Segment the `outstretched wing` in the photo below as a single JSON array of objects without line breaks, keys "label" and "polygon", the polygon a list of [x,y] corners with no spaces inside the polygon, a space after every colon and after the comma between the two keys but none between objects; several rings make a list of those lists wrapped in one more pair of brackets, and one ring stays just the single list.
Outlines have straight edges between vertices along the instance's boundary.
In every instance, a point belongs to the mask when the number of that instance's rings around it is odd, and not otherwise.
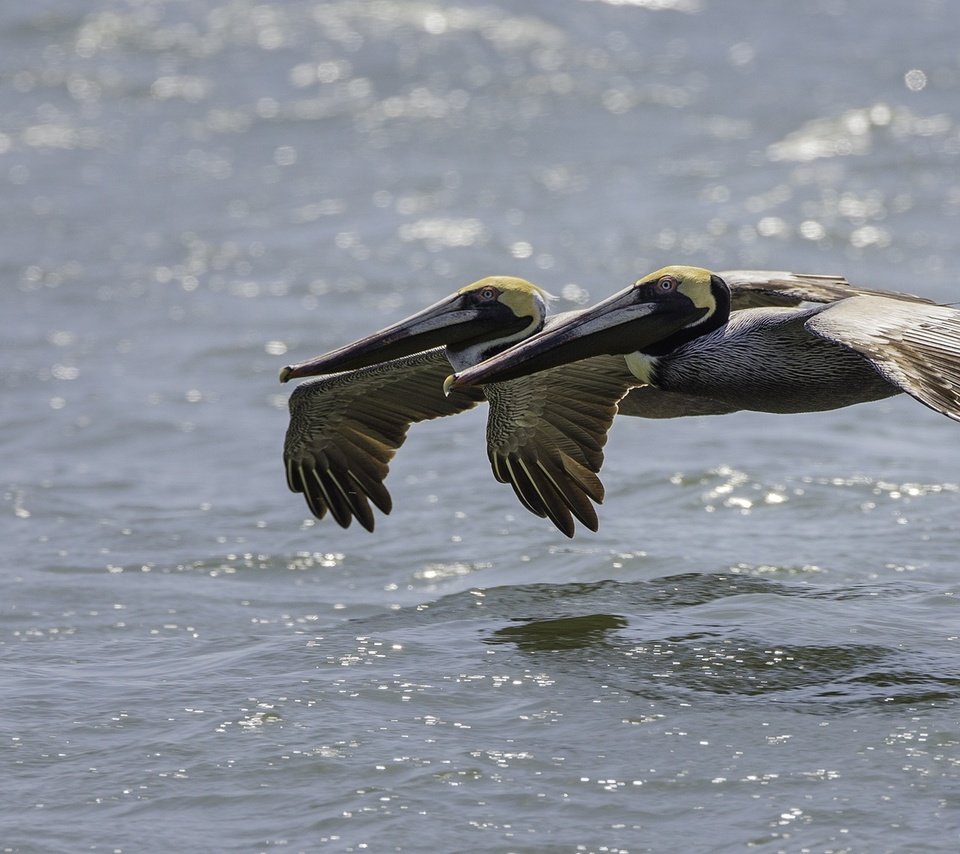
[{"label": "outstretched wing", "polygon": [[873,363],[884,378],[929,407],[960,422],[960,309],[933,304],[919,305],[865,296],[859,296],[828,307],[812,316],[805,325],[811,332],[860,353]]},{"label": "outstretched wing", "polygon": [[930,300],[909,294],[873,289],[852,285],[842,276],[811,274],[796,274],[787,272],[764,270],[737,270],[718,273],[731,289],[731,308],[735,310],[760,307],[785,307],[796,306],[803,302],[829,303],[857,295],[881,296],[902,301],[932,304]]},{"label": "outstretched wing", "polygon": [[289,399],[290,421],[286,435],[283,456],[289,489],[303,493],[312,514],[322,519],[329,510],[336,522],[346,529],[354,518],[370,532],[375,527],[370,501],[386,515],[392,508],[391,498],[383,483],[394,455],[405,440],[410,424],[468,410],[485,399],[481,388],[465,388],[445,396],[442,383],[451,370],[442,347],[419,354],[305,382],[297,387]]},{"label": "outstretched wing", "polygon": [[604,489],[597,475],[603,463],[603,448],[620,400],[638,380],[627,370],[623,356],[598,356],[508,381],[484,386],[490,405],[487,429],[488,456],[497,481],[510,483],[521,503],[536,515],[549,518],[568,538],[574,535],[574,517],[595,532],[599,520],[591,501],[602,504]]}]

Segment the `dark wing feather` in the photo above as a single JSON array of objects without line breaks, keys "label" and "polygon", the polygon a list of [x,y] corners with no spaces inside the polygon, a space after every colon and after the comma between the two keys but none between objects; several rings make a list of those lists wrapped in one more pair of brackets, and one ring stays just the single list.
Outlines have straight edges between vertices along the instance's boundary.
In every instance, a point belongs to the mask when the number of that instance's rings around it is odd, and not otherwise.
[{"label": "dark wing feather", "polygon": [[548,518],[567,536],[574,536],[575,518],[592,530],[597,530],[599,523],[592,502],[602,503],[603,486],[597,475],[602,465],[606,436],[616,414],[618,402],[637,381],[628,370],[622,356],[598,356],[505,382],[483,386],[490,403],[487,430],[488,453],[495,478],[511,485],[522,503],[534,514]]},{"label": "dark wing feather", "polygon": [[349,372],[336,374],[304,382],[296,388],[289,400],[290,419],[283,454],[288,486],[294,492],[302,492],[312,513],[320,519],[329,511],[337,523],[346,529],[355,517],[366,530],[374,529],[374,517],[370,502],[387,515],[392,507],[391,497],[383,484],[393,457],[405,440],[410,424],[468,410],[484,400],[482,389],[466,388],[445,396],[442,383],[451,370],[442,347],[422,353]]}]

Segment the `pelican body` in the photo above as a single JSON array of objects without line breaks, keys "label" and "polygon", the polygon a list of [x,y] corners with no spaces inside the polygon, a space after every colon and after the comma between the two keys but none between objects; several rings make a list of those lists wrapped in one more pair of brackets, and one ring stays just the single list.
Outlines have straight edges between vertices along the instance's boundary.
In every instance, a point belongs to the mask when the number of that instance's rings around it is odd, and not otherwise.
[{"label": "pelican body", "polygon": [[[654,272],[618,294],[539,333],[468,370],[459,372],[448,385],[451,389],[514,378],[601,353],[622,355],[638,385],[703,403],[698,414],[748,410],[781,413],[827,410],[875,400],[904,392],[953,420],[960,420],[960,310],[909,295],[846,286],[818,305],[769,306],[730,311],[737,292],[722,276],[700,268],[673,265]],[[692,321],[646,345],[633,340],[630,329],[636,315],[666,303],[687,305]]]}]

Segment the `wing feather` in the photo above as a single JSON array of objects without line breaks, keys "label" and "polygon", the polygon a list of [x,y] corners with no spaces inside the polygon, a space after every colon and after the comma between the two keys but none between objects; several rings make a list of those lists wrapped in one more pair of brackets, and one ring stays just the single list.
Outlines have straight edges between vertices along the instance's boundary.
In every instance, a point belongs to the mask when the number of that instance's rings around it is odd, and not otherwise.
[{"label": "wing feather", "polygon": [[319,496],[315,496],[315,500],[321,500],[326,504],[337,523],[344,527],[348,526],[352,518],[352,508],[336,487],[335,482],[330,478],[329,470],[325,464],[326,460],[321,458],[320,465],[310,471],[310,475],[319,489]]},{"label": "wing feather", "polygon": [[597,475],[603,463],[603,448],[620,400],[638,381],[628,370],[622,356],[598,356],[505,382],[488,384],[484,388],[491,405],[487,427],[488,454],[495,477],[502,482],[509,482],[523,503],[537,515],[546,516],[567,536],[573,536],[576,519],[593,531],[598,528],[598,519],[591,501],[602,503],[603,487]]},{"label": "wing feather", "polygon": [[[604,499],[602,485],[596,475],[584,469],[586,476],[582,482],[571,476],[571,470],[575,472],[578,464],[568,458],[562,460],[564,466],[560,468],[557,459],[537,459],[538,481],[543,484],[542,489],[547,489],[557,496],[570,512],[564,514],[568,517],[572,514],[592,531],[598,530],[599,522],[595,509],[591,503],[591,498],[599,503]],[[567,466],[568,462],[572,463],[572,468]],[[599,485],[599,491],[595,488]]]},{"label": "wing feather", "polygon": [[803,302],[829,303],[857,295],[881,296],[906,302],[933,304],[930,300],[910,294],[868,288],[851,284],[842,276],[816,274],[798,274],[787,272],[763,270],[735,270],[718,273],[731,289],[731,308],[735,310],[760,307],[785,307],[796,306]]},{"label": "wing feather", "polygon": [[348,372],[336,374],[304,382],[296,388],[289,400],[290,419],[283,452],[287,483],[291,491],[303,493],[310,511],[320,519],[329,512],[337,523],[346,529],[355,518],[369,532],[374,529],[374,517],[370,502],[386,515],[392,510],[392,499],[383,483],[394,455],[404,441],[411,424],[468,410],[485,400],[481,389],[462,389],[445,396],[442,385],[451,368],[441,347],[415,355]]},{"label": "wing feather", "polygon": [[822,337],[847,347],[865,356],[888,381],[927,406],[960,422],[960,309],[935,304],[919,305],[863,296],[853,298],[829,307],[811,317],[806,323],[807,329]]},{"label": "wing feather", "polygon": [[513,460],[505,457],[502,461],[505,472],[501,481],[510,484],[521,503],[532,513],[543,518],[547,516],[548,512],[538,491],[523,467],[519,465],[519,460]]}]

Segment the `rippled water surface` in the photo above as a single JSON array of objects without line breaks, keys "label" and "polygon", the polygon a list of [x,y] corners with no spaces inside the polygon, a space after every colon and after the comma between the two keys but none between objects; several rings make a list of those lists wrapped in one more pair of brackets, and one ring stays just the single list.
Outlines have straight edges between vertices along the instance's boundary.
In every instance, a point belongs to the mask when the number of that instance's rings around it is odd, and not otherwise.
[{"label": "rippled water surface", "polygon": [[47,0],[0,7],[0,379],[3,385],[0,568],[0,781],[0,851],[591,851],[955,851],[960,841],[960,426],[904,397],[818,415],[617,422],[608,445],[600,532],[568,539],[525,511],[488,473],[481,411],[416,427],[391,468],[395,510],[371,533],[311,519],[301,497],[287,492],[280,459],[289,389],[276,383],[278,367],[358,338],[488,273],[521,274],[557,294],[559,309],[593,302],[667,262],[841,273],[858,282],[960,303],[960,57],[955,8],[943,2],[682,0],[481,2]]}]

